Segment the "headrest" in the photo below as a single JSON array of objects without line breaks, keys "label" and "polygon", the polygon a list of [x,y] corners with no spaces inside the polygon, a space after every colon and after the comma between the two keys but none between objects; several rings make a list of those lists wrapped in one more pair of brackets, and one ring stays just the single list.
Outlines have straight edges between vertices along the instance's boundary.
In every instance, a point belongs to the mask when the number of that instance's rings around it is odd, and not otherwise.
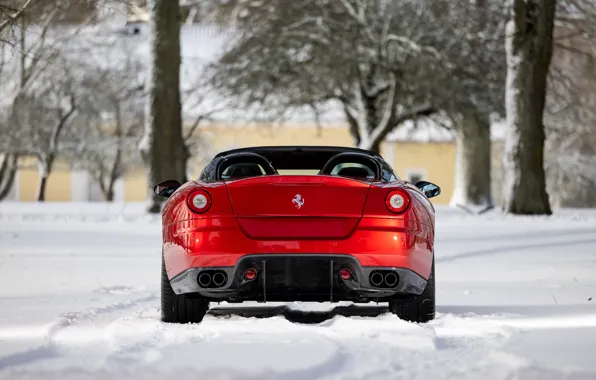
[{"label": "headrest", "polygon": [[365,168],[359,167],[346,167],[339,170],[337,175],[340,176],[347,177],[362,178],[366,178],[370,176],[369,172]]}]

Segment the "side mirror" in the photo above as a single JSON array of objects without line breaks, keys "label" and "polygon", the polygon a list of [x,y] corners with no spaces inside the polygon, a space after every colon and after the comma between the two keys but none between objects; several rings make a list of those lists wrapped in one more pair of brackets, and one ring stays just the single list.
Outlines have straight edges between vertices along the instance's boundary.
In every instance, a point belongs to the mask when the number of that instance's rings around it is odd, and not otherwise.
[{"label": "side mirror", "polygon": [[155,186],[153,190],[154,194],[160,196],[168,198],[169,197],[182,185],[177,181],[175,180],[168,180],[160,183]]},{"label": "side mirror", "polygon": [[440,187],[430,182],[424,181],[420,181],[415,184],[416,188],[417,187],[424,193],[427,198],[437,197],[440,193]]}]

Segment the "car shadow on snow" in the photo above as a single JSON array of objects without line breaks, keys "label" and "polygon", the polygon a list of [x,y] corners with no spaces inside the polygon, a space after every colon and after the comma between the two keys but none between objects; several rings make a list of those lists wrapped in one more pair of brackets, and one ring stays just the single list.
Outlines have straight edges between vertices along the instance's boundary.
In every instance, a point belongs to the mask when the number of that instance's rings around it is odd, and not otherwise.
[{"label": "car shadow on snow", "polygon": [[217,307],[209,310],[207,314],[216,317],[225,317],[238,316],[248,318],[269,318],[281,316],[293,323],[308,324],[316,324],[324,322],[337,316],[352,317],[377,317],[384,314],[389,313],[388,307],[380,305],[378,306],[360,306],[356,305],[338,306],[330,310],[318,311],[299,310],[293,309],[285,305],[277,306],[270,306],[264,305],[262,306],[232,307]]},{"label": "car shadow on snow", "polygon": [[[290,322],[301,324],[319,324],[338,316],[349,317],[365,317],[374,318],[391,312],[386,305],[353,305],[337,306],[331,309],[320,311],[293,309],[286,305],[276,306],[265,305],[234,307],[216,307],[209,310],[207,314],[217,318],[228,318],[234,316],[246,318],[257,318],[261,319],[277,317],[283,317]],[[588,315],[595,316],[596,305],[588,304],[582,305],[538,305],[437,305],[437,317],[444,315],[449,315],[462,318],[487,318],[497,318],[517,316],[523,318],[533,317],[560,318]]]}]

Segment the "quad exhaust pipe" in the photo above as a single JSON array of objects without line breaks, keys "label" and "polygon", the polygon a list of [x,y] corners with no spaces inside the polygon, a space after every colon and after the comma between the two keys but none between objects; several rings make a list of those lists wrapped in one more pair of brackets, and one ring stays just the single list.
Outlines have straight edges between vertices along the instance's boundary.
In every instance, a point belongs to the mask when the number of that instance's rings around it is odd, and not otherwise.
[{"label": "quad exhaust pipe", "polygon": [[210,270],[206,270],[201,272],[198,276],[197,281],[199,285],[203,288],[218,288],[224,286],[227,282],[227,275],[224,271],[220,270],[216,270],[214,271]]},{"label": "quad exhaust pipe", "polygon": [[227,277],[224,271],[216,271],[212,278],[213,283],[216,287],[220,287],[226,283]]},{"label": "quad exhaust pipe", "polygon": [[393,287],[397,284],[398,280],[398,278],[396,274],[392,272],[390,272],[385,275],[384,280],[385,285],[390,286],[388,287]]},{"label": "quad exhaust pipe", "polygon": [[372,285],[378,287],[382,285],[384,280],[384,279],[383,275],[379,272],[374,271],[370,276],[370,281]]},{"label": "quad exhaust pipe", "polygon": [[372,286],[380,288],[392,288],[396,286],[399,282],[399,278],[397,274],[393,271],[382,271],[374,270],[370,275],[369,280]]},{"label": "quad exhaust pipe", "polygon": [[211,274],[204,272],[202,272],[198,277],[198,282],[200,286],[205,288],[210,286],[212,282],[212,278]]}]

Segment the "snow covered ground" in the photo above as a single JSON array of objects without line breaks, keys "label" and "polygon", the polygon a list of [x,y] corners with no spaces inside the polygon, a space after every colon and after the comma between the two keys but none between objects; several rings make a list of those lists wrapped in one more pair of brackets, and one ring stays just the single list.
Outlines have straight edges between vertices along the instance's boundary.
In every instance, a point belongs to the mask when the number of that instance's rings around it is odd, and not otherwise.
[{"label": "snow covered ground", "polygon": [[406,323],[387,313],[383,305],[359,306],[297,303],[291,304],[214,305],[214,312],[200,325],[163,325],[159,320],[160,220],[142,214],[142,205],[128,204],[33,204],[1,203],[0,208],[0,379],[21,379],[253,379],[596,379],[596,211],[565,210],[550,218],[507,217],[496,213],[470,217],[452,209],[439,208],[437,219],[437,319],[425,325]]}]

